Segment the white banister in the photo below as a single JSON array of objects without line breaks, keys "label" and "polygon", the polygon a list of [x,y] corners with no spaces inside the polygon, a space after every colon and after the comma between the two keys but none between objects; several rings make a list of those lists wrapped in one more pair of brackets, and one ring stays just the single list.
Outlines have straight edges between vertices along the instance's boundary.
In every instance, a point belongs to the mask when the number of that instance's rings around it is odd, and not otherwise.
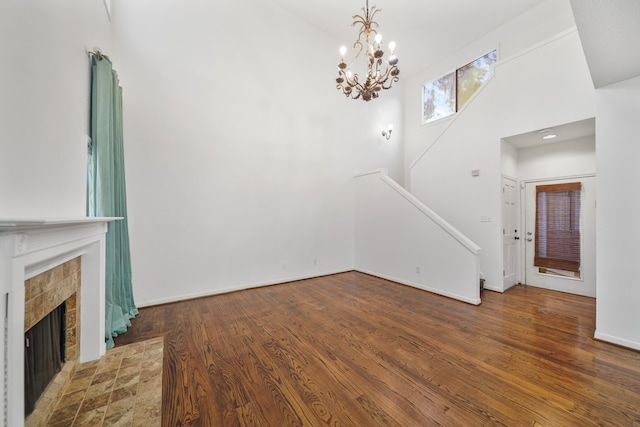
[{"label": "white banister", "polygon": [[480,304],[479,273],[479,254],[482,249],[390,178],[383,169],[371,172],[357,175],[354,179],[355,183],[355,268],[360,271],[423,289],[473,304]]}]

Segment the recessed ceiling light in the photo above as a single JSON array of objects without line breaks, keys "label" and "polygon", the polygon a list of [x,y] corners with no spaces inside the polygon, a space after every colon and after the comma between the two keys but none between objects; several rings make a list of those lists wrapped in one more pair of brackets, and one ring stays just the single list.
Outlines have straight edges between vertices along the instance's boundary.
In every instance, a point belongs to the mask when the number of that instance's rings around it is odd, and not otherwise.
[{"label": "recessed ceiling light", "polygon": [[544,139],[552,139],[558,136],[554,133],[553,133],[551,129],[545,129],[538,132],[542,137]]}]

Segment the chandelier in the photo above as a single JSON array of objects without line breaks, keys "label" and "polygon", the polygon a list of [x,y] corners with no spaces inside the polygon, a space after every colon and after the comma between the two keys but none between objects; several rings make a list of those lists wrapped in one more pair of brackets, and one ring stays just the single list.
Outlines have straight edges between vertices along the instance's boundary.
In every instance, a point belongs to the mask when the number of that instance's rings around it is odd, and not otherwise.
[{"label": "chandelier", "polygon": [[[394,82],[399,81],[399,70],[397,66],[398,58],[394,55],[395,45],[394,41],[389,43],[390,56],[385,60],[383,50],[382,37],[376,30],[380,25],[372,19],[379,10],[374,6],[369,10],[368,0],[366,0],[366,8],[362,8],[364,16],[354,14],[352,26],[360,25],[358,37],[353,46],[355,53],[353,60],[349,64],[345,63],[346,46],[341,46],[340,51],[342,59],[338,66],[337,89],[342,91],[348,98],[357,99],[361,98],[366,101],[379,97],[379,92],[383,89],[390,89]],[[368,61],[366,74],[361,74],[351,71],[351,67],[361,55]]]}]

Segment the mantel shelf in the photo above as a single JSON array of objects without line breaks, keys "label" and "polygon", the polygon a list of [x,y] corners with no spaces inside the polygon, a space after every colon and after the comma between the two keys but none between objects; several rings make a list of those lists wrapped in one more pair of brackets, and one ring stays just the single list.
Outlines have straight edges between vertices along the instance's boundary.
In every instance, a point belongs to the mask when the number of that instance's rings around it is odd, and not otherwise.
[{"label": "mantel shelf", "polygon": [[6,219],[0,218],[0,233],[9,232],[17,232],[51,227],[56,226],[63,226],[109,222],[123,219],[123,217],[78,217],[74,218],[53,218],[45,219],[41,218],[19,219]]}]

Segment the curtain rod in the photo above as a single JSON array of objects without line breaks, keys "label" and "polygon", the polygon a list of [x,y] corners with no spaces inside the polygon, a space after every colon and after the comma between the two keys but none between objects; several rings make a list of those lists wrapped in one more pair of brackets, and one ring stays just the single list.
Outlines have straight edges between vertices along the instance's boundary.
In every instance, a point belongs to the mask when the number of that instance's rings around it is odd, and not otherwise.
[{"label": "curtain rod", "polygon": [[100,61],[104,58],[103,54],[99,48],[94,48],[94,50],[88,52],[89,55],[93,55],[97,57]]}]

